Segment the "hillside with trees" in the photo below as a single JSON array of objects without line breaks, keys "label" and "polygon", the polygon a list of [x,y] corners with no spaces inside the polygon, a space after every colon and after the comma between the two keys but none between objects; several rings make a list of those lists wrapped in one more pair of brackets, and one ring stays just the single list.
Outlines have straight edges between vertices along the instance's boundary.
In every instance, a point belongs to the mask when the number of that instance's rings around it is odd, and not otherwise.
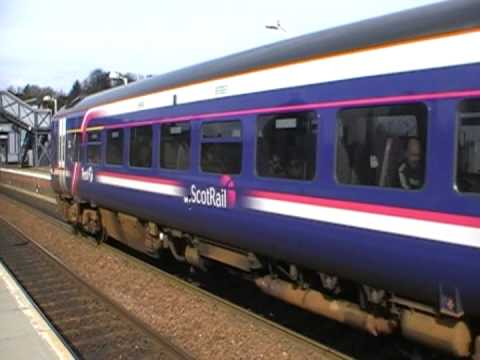
[{"label": "hillside with trees", "polygon": [[[101,69],[95,69],[82,81],[76,79],[67,95],[62,91],[57,91],[50,87],[43,87],[32,84],[28,84],[24,87],[17,87],[9,86],[8,91],[30,104],[40,107],[53,109],[53,104],[50,102],[43,102],[45,96],[55,97],[58,102],[58,110],[64,106],[69,107],[89,95],[114,87],[123,85],[123,81],[110,78],[109,73]],[[128,83],[136,81],[138,77],[131,73],[120,73],[119,75],[128,79]]]}]

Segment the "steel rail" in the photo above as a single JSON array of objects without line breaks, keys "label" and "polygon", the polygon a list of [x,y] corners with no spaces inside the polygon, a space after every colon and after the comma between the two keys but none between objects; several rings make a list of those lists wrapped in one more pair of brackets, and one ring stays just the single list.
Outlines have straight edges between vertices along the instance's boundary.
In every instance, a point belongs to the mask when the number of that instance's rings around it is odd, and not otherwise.
[{"label": "steel rail", "polygon": [[[106,304],[115,312],[121,315],[129,322],[152,338],[156,340],[162,347],[166,349],[169,354],[173,354],[176,358],[188,360],[193,360],[194,358],[181,348],[162,336],[149,325],[138,319],[117,302],[113,300],[100,289],[90,284],[74,272],[58,257],[49,250],[39,243],[31,236],[27,234],[21,229],[2,215],[0,215],[0,225],[7,225],[16,236],[28,243],[32,244],[56,264],[60,266],[63,271],[75,279],[80,284],[90,291],[94,296]],[[56,220],[56,225],[58,225],[58,220]]]}]

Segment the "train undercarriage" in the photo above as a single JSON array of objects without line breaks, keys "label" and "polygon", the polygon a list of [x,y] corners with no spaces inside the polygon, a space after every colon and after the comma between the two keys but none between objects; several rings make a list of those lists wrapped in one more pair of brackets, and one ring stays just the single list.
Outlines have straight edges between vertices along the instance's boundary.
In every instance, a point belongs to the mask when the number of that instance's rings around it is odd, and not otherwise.
[{"label": "train undercarriage", "polygon": [[148,221],[144,221],[134,216],[95,206],[91,204],[75,202],[72,198],[58,198],[59,210],[67,221],[79,230],[95,237],[100,242],[110,237],[150,256],[157,257],[162,253],[170,253],[176,260],[206,272],[212,264],[221,264],[236,271],[246,278],[254,282],[259,289],[269,295],[311,312],[365,331],[375,336],[400,333],[406,338],[443,351],[460,358],[470,356],[476,360],[480,360],[480,334],[478,324],[462,314],[441,312],[434,307],[397,296],[386,290],[373,288],[365,284],[357,284],[345,279],[341,279],[333,274],[325,274],[239,249],[233,249],[192,234]]}]

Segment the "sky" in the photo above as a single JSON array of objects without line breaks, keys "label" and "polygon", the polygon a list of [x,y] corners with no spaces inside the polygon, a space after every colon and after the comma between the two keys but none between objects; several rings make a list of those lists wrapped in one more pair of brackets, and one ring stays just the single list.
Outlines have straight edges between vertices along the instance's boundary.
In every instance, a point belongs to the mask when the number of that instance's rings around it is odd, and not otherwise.
[{"label": "sky", "polygon": [[[190,65],[267,44],[320,30],[410,8],[438,2],[441,0],[289,0],[189,0],[81,0],[77,1],[65,0],[0,0],[0,90],[12,86],[24,86],[28,83],[51,87],[68,92],[76,79],[83,80],[93,69],[100,68],[106,71],[132,72],[142,74],[161,74]],[[265,29],[265,25],[275,25],[278,19],[286,31]]]}]

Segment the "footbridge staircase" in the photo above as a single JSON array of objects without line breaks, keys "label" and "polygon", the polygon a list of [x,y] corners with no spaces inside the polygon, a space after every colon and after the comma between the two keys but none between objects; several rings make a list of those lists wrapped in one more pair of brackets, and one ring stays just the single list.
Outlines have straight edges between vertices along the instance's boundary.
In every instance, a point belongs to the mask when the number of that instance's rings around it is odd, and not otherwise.
[{"label": "footbridge staircase", "polygon": [[50,135],[52,120],[52,112],[48,109],[38,109],[28,104],[16,96],[9,92],[0,90],[0,162],[9,163],[17,163],[21,166],[30,165],[37,166],[50,164],[50,153],[49,149]]}]

